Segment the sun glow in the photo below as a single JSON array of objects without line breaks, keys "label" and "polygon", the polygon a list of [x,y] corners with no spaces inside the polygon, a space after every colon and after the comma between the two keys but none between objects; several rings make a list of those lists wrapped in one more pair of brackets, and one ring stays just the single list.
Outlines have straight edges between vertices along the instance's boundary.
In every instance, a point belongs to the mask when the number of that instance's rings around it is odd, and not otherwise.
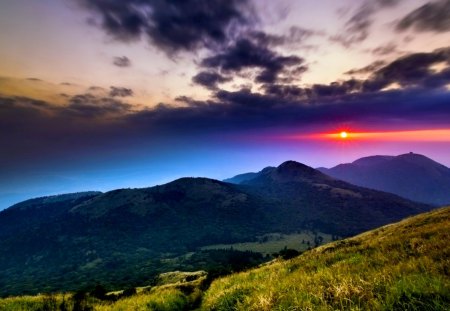
[{"label": "sun glow", "polygon": [[339,134],[342,139],[346,139],[348,137],[348,133],[344,131],[341,131],[343,132],[339,132],[341,133]]},{"label": "sun glow", "polygon": [[332,133],[309,134],[303,135],[291,135],[283,136],[282,139],[297,140],[337,140],[344,141],[342,140],[361,141],[397,141],[402,142],[406,141],[429,142],[450,142],[450,129],[432,129],[430,130],[420,130],[398,131],[374,132],[364,132],[354,131],[356,132],[343,131]]},{"label": "sun glow", "polygon": [[342,140],[346,139],[368,141],[423,141],[446,142],[450,141],[450,129],[434,129],[432,130],[421,130],[401,131],[379,132],[349,132],[343,131],[336,133],[332,133],[316,134],[308,136],[311,139],[325,139]]}]

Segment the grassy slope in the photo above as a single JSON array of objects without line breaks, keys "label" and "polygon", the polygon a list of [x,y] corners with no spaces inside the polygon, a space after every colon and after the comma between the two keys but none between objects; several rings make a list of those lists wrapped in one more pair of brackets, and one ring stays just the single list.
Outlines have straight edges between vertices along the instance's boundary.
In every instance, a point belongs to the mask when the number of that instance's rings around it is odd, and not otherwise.
[{"label": "grassy slope", "polygon": [[[0,311],[60,311],[62,310],[71,311],[164,311],[189,310],[197,308],[201,300],[202,293],[201,289],[206,279],[206,273],[202,271],[191,273],[175,272],[163,274],[158,282],[159,286],[144,288],[137,288],[138,294],[115,301],[105,301],[97,299],[93,297],[86,296],[76,308],[72,294],[65,294],[26,296],[15,297],[0,299]],[[185,280],[190,276],[196,276],[196,280]],[[64,303],[64,309],[60,307]]]},{"label": "grassy slope", "polygon": [[282,261],[268,266],[216,280],[205,294],[202,306],[203,310],[333,310],[337,309],[356,310],[450,310],[450,207],[407,219],[399,223],[387,226],[341,241],[322,246],[289,261]]},{"label": "grassy slope", "polygon": [[[450,310],[450,207],[407,219],[401,222],[371,231],[352,238],[328,244],[307,252],[300,256],[289,261],[279,261],[260,268],[222,278],[213,282],[211,286],[203,295],[201,310],[374,310]],[[170,274],[161,279],[161,286],[139,290],[137,295],[112,302],[104,302],[88,297],[88,303],[96,311],[169,310],[191,310],[197,308],[202,295],[201,290],[204,277],[186,283]],[[60,310],[59,305],[63,299],[63,295],[0,299],[0,310],[28,311],[49,310]],[[65,297],[67,309],[72,310],[71,294]]]}]

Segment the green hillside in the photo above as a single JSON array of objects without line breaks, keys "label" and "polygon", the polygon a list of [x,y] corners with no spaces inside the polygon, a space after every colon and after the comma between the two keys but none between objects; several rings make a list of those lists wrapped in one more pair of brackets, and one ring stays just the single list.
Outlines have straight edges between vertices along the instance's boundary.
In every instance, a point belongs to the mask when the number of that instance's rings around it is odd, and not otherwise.
[{"label": "green hillside", "polygon": [[[208,279],[202,271],[194,273],[173,272],[160,275],[154,286],[127,290],[132,295],[126,295],[117,299],[95,299],[95,292],[87,295],[75,294],[9,298],[0,300],[0,310],[10,311],[67,310],[125,311],[140,310],[200,310],[348,310],[450,310],[450,206],[414,217],[347,239],[331,243],[306,252],[298,257],[287,261],[278,260],[259,268],[217,279],[208,287]],[[125,292],[117,292],[106,295],[119,295]]]},{"label": "green hillside", "polygon": [[[164,185],[141,189],[121,189],[103,193],[86,193],[43,198],[26,201],[0,212],[0,297],[63,291],[89,290],[99,284],[111,290],[132,286],[147,286],[160,273],[177,270],[192,271],[198,270],[236,272],[272,259],[269,255],[286,247],[304,250],[337,237],[347,237],[430,210],[430,206],[406,200],[394,195],[359,187],[334,179],[300,163],[288,161],[276,168],[262,171],[259,177],[245,184],[237,185],[204,178],[183,178]],[[288,241],[268,241],[275,235],[294,237]]]},{"label": "green hillside", "polygon": [[352,238],[328,244],[310,251],[290,261],[282,261],[257,269],[216,280],[205,294],[202,306],[202,310],[396,310],[450,310],[450,206],[371,231]]}]

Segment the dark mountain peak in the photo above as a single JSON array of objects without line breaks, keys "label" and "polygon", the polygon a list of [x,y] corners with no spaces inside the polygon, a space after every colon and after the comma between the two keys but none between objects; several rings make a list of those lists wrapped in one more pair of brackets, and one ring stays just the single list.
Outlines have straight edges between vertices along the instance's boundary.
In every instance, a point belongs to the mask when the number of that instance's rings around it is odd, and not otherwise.
[{"label": "dark mountain peak", "polygon": [[220,184],[224,184],[223,182],[213,179],[202,177],[182,177],[166,184],[163,186],[176,185],[197,186],[205,185]]},{"label": "dark mountain peak", "polygon": [[352,183],[356,185],[383,191],[391,192],[409,199],[430,204],[443,205],[450,203],[450,169],[443,165],[423,155],[411,152],[395,156],[374,156],[362,158],[347,164],[341,164],[335,167],[328,169],[321,169],[321,171],[335,178],[343,180]]},{"label": "dark mountain peak", "polygon": [[[392,161],[396,163],[400,162],[412,164],[420,166],[437,166],[442,167],[444,166],[423,155],[411,152],[395,156],[378,155],[365,157],[358,159],[351,163],[360,167],[366,167],[382,165]],[[346,163],[342,165],[347,165]]]},{"label": "dark mountain peak", "polygon": [[267,167],[257,173],[250,173],[238,175],[224,181],[238,184],[257,185],[273,182],[322,182],[326,180],[331,180],[332,178],[313,168],[301,163],[292,160],[288,160],[277,167]]},{"label": "dark mountain peak", "polygon": [[316,170],[302,163],[291,160],[284,162],[280,165],[277,167],[277,171],[280,172],[294,172],[311,173]]},{"label": "dark mountain peak", "polygon": [[434,162],[434,161],[427,157],[423,155],[411,152],[403,154],[402,154],[395,157],[395,158],[400,159],[406,160],[421,161],[425,161]]},{"label": "dark mountain peak", "polygon": [[280,181],[315,181],[320,180],[325,178],[328,179],[330,178],[319,171],[304,164],[294,161],[286,161],[280,165],[273,171],[272,176],[276,179]]},{"label": "dark mountain peak", "polygon": [[360,166],[370,166],[377,165],[384,162],[388,161],[394,158],[394,156],[377,155],[373,156],[370,156],[361,158],[351,163]]},{"label": "dark mountain peak", "polygon": [[409,153],[400,155],[394,158],[397,160],[401,160],[412,164],[423,166],[445,167],[445,166],[423,155],[411,152]]}]

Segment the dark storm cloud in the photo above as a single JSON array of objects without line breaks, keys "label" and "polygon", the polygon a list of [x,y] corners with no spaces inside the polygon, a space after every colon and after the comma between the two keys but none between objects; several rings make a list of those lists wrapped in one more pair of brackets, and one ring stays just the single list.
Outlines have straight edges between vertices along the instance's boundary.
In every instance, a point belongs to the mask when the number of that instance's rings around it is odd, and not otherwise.
[{"label": "dark storm cloud", "polygon": [[170,54],[180,51],[191,51],[201,47],[208,47],[226,42],[233,33],[248,24],[252,14],[252,9],[248,0],[177,0],[173,1],[159,0],[75,0],[85,8],[94,13],[94,19],[91,23],[96,23],[112,37],[121,41],[137,40],[146,36],[154,45]]},{"label": "dark storm cloud", "polygon": [[112,98],[106,97],[97,97],[91,94],[82,94],[74,96],[70,99],[67,107],[61,108],[58,107],[59,111],[57,111],[58,114],[63,115],[74,117],[89,118],[100,118],[114,116],[122,116],[131,111],[131,105]]},{"label": "dark storm cloud", "polygon": [[133,90],[129,88],[119,87],[111,86],[110,89],[109,96],[114,97],[126,97],[133,96]]},{"label": "dark storm cloud", "polygon": [[[430,53],[416,53],[404,56],[398,59],[386,66],[376,71],[364,84],[364,89],[370,91],[378,91],[394,83],[398,83],[401,87],[421,86],[438,87],[443,86],[450,82],[447,77],[446,72],[450,66],[450,48],[443,48]],[[446,63],[447,69],[440,73],[433,72],[432,65]]]},{"label": "dark storm cloud", "polygon": [[294,45],[303,43],[309,38],[313,36],[322,36],[325,34],[322,32],[302,27],[292,26],[286,34],[282,35],[277,35],[271,34],[261,31],[253,31],[246,35],[254,40],[259,45],[270,47],[285,45]]},{"label": "dark storm cloud", "polygon": [[300,69],[304,71],[306,67],[303,64],[304,60],[296,55],[284,56],[280,55],[271,49],[266,45],[249,38],[240,38],[235,44],[231,45],[225,50],[215,55],[206,58],[200,63],[203,68],[215,69],[227,74],[238,73],[245,69],[259,69],[260,71],[257,75],[255,81],[259,83],[273,83],[281,79],[296,79],[290,73],[290,69],[294,71],[294,75],[299,73]]},{"label": "dark storm cloud", "polygon": [[131,65],[131,61],[128,57],[124,56],[120,57],[114,57],[113,60],[113,64],[118,67],[124,68],[126,67],[130,67]]},{"label": "dark storm cloud", "polygon": [[266,95],[272,96],[276,98],[291,99],[301,100],[302,99],[306,99],[310,97],[311,93],[310,89],[306,89],[293,85],[268,84],[264,86],[264,91]]},{"label": "dark storm cloud", "polygon": [[450,31],[450,0],[439,0],[430,2],[418,8],[407,15],[398,22],[396,29],[399,31],[403,31],[412,28],[418,31],[426,31],[443,32]]},{"label": "dark storm cloud", "polygon": [[[274,127],[307,126],[319,123],[323,125],[339,122],[360,122],[366,124],[371,122],[375,125],[382,123],[387,127],[401,126],[403,120],[405,126],[418,123],[450,126],[450,107],[448,103],[450,99],[450,92],[442,87],[450,83],[449,49],[440,49],[430,53],[418,53],[408,55],[388,64],[379,62],[358,70],[373,74],[367,80],[353,79],[326,84],[317,84],[307,87],[301,87],[290,84],[265,84],[261,87],[264,93],[257,93],[245,88],[235,92],[221,90],[217,90],[213,98],[207,101],[200,101],[185,97],[177,98],[187,106],[177,107],[162,104],[156,109],[128,115],[137,124],[152,124],[169,132],[174,128],[179,129],[184,128],[184,132],[210,132],[225,130],[234,131]],[[430,66],[447,61],[447,67],[440,71],[434,71]],[[395,82],[403,87],[396,90],[380,91]]]},{"label": "dark storm cloud", "polygon": [[[450,92],[444,86],[450,83],[450,49],[442,49],[429,53],[418,53],[405,56],[378,69],[366,80],[349,79],[324,85],[318,84],[305,87],[280,83],[263,84],[260,93],[243,88],[237,91],[214,90],[210,100],[198,100],[187,97],[177,97],[177,105],[161,104],[153,108],[139,109],[117,99],[93,94],[80,94],[67,99],[66,105],[58,105],[43,101],[20,97],[0,97],[0,140],[9,150],[0,154],[0,171],[14,168],[19,169],[26,163],[35,163],[42,161],[49,163],[62,159],[72,159],[83,154],[87,157],[100,153],[107,154],[115,150],[128,150],[141,148],[142,144],[150,145],[156,149],[160,146],[172,145],[182,141],[207,141],[216,135],[230,134],[238,136],[245,132],[275,129],[296,129],[320,125],[325,127],[338,123],[382,124],[387,129],[417,124],[449,127],[450,123]],[[402,88],[395,90],[380,90],[396,81]],[[447,64],[439,71],[434,71],[429,67],[439,63]]]},{"label": "dark storm cloud", "polygon": [[345,24],[345,27],[342,33],[331,37],[330,40],[341,44],[346,47],[350,47],[365,40],[369,36],[371,27],[373,23],[373,15],[382,9],[389,8],[396,6],[396,5],[403,0],[373,0],[369,1],[365,1],[361,4],[353,15],[349,18]]},{"label": "dark storm cloud", "polygon": [[312,89],[312,93],[317,100],[323,97],[337,97],[345,95],[354,92],[360,91],[361,87],[361,81],[353,79],[345,81],[329,83],[329,85],[317,84],[313,85]]},{"label": "dark storm cloud", "polygon": [[197,84],[201,85],[207,88],[212,90],[217,89],[218,85],[218,84],[230,81],[233,80],[229,77],[225,77],[215,72],[212,72],[202,71],[192,78],[192,81]]},{"label": "dark storm cloud", "polygon": [[187,98],[183,99],[187,105],[183,107],[174,107],[162,105],[153,110],[140,112],[129,116],[131,123],[142,126],[143,129],[150,124],[167,134],[171,133],[177,135],[222,133],[223,131],[232,132],[273,128],[308,127],[319,123],[323,126],[344,122],[360,122],[364,124],[371,122],[376,125],[382,123],[386,128],[423,122],[434,122],[434,125],[449,125],[450,109],[448,102],[450,98],[450,94],[441,89],[432,91],[424,89],[396,90],[372,93],[347,94],[336,97],[324,97],[313,104],[292,98],[254,93],[248,90],[244,89],[236,92],[218,91],[215,100],[202,102]]}]

